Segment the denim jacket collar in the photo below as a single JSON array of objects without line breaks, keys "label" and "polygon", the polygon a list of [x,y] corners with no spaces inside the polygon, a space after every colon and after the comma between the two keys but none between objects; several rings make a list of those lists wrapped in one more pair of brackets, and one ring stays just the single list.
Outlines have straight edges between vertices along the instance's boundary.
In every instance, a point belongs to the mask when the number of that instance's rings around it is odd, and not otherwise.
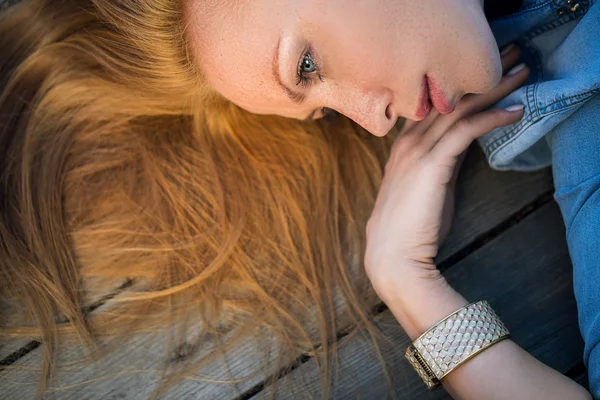
[{"label": "denim jacket collar", "polygon": [[500,47],[515,41],[522,49],[522,60],[531,68],[531,75],[525,86],[519,89],[500,102],[494,107],[505,107],[516,104],[525,104],[525,115],[519,123],[493,130],[479,140],[491,166],[503,170],[533,170],[551,165],[551,154],[543,137],[565,119],[574,114],[581,105],[600,92],[600,6],[595,6],[596,0],[525,0],[521,9],[517,13],[492,21],[490,25]]}]

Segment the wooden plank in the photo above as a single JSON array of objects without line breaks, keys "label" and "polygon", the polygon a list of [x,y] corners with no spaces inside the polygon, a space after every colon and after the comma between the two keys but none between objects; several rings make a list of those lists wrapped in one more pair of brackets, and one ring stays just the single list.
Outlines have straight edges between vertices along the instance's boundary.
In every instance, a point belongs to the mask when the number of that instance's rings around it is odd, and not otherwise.
[{"label": "wooden plank", "polygon": [[[108,278],[110,279],[97,279],[89,280],[85,288],[86,292],[84,303],[96,311],[107,311],[108,306],[102,306],[102,304],[107,298],[111,298],[118,294],[126,287],[130,286],[128,281],[121,279]],[[31,346],[38,338],[26,338],[2,339],[0,336],[0,367],[6,364],[9,359],[13,358],[15,354]],[[22,311],[18,307],[11,303],[5,301],[0,304],[0,320],[2,320],[2,326],[12,327],[25,326],[30,326],[31,322],[24,317]],[[100,305],[100,309],[96,310]]]},{"label": "wooden plank", "polygon": [[[13,304],[7,301],[0,300],[0,320],[3,326],[18,326],[25,323],[24,318],[22,318],[22,311]],[[26,346],[30,339],[9,339],[0,337],[0,365],[2,365],[2,360],[5,360],[11,354],[18,350],[22,347]]]},{"label": "wooden plank", "polygon": [[[572,286],[572,269],[564,237],[564,229],[559,210],[555,203],[549,203],[536,212],[448,270],[445,276],[452,285],[469,300],[488,299],[513,334],[513,340],[546,364],[564,373],[580,366],[583,346],[577,323],[577,312]],[[343,341],[340,351],[340,362],[332,399],[362,398],[383,399],[394,395],[402,399],[450,399],[444,391],[429,393],[402,355],[410,341],[388,310],[376,317],[376,322],[390,341],[383,344],[384,359],[393,379],[393,390],[389,389],[371,343],[365,340],[364,333]],[[319,398],[320,390],[316,359],[311,359],[272,386],[251,399],[255,400],[268,398],[274,391],[279,399],[296,399]]]},{"label": "wooden plank", "polygon": [[493,171],[488,165],[479,147],[473,145],[469,150],[463,164],[456,189],[456,207],[455,216],[450,233],[436,260],[439,263],[444,262],[467,245],[497,226],[514,214],[531,204],[545,193],[550,195],[553,191],[553,183],[551,171],[547,169],[533,173],[507,172]]},{"label": "wooden plank", "polygon": [[[182,364],[176,360],[185,357],[185,352],[193,352],[193,357],[189,357],[186,361],[199,360],[213,353],[216,341],[209,338],[200,341],[202,348],[181,348],[178,353],[170,353],[167,345],[172,339],[166,331],[137,335],[133,344],[124,346],[126,351],[118,348],[107,356],[90,365],[75,362],[83,357],[83,353],[74,348],[62,348],[63,352],[59,358],[60,370],[58,379],[45,398],[50,399],[145,399],[149,398],[160,383],[163,372],[175,372]],[[164,398],[180,399],[185,397],[194,398],[198,386],[203,387],[207,385],[211,391],[211,399],[236,397],[243,392],[237,385],[229,383],[234,379],[229,371],[241,372],[235,378],[248,378],[250,382],[258,383],[262,376],[251,377],[255,370],[245,370],[247,359],[239,359],[235,356],[240,353],[251,354],[258,352],[267,359],[269,353],[273,354],[269,359],[274,360],[274,353],[279,354],[277,343],[267,336],[258,334],[249,336],[233,352],[218,357],[208,365],[195,371],[184,384],[167,393]],[[0,399],[21,399],[24,394],[27,399],[34,394],[38,376],[36,370],[39,360],[36,354],[25,356],[0,375],[1,386]],[[202,335],[202,327],[198,324],[190,329],[187,339],[190,347],[194,346],[194,335],[198,338]],[[111,342],[102,340],[102,345],[110,347]],[[259,367],[260,360],[255,360],[254,367]],[[269,365],[262,365],[265,369]]]},{"label": "wooden plank", "polygon": [[[458,208],[454,228],[440,257],[442,261],[532,202],[552,189],[552,182],[549,170],[531,174],[497,173],[489,169],[479,150],[475,149],[468,154],[457,189]],[[58,374],[53,388],[70,388],[53,392],[49,398],[72,399],[86,398],[90,399],[125,398],[144,398],[154,390],[161,376],[155,372],[164,366],[165,336],[139,335],[133,342],[125,343],[126,347],[89,366],[79,366],[75,369],[64,368]],[[186,380],[162,397],[176,399],[200,395],[209,399],[232,398],[245,392],[261,382],[267,377],[297,358],[300,354],[281,354],[278,343],[268,336],[256,334],[208,366],[196,372],[197,377],[192,380]],[[19,395],[33,393],[34,386],[21,384],[38,380],[33,368],[40,363],[40,352],[36,350],[14,364],[15,368],[27,369],[0,372],[0,387],[8,397],[0,397],[9,399]],[[185,363],[196,362],[211,353],[212,344],[206,341],[205,347],[186,358]],[[64,364],[81,357],[76,348],[66,348],[61,356]],[[195,327],[194,335],[201,337],[201,327]],[[223,381],[237,380],[236,384],[224,384]]]}]

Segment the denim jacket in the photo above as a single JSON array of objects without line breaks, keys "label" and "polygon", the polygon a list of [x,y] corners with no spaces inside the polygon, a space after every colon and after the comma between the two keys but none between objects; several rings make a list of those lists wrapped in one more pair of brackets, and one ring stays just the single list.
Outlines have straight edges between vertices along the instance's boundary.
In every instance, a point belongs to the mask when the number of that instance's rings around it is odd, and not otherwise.
[{"label": "denim jacket", "polygon": [[[539,169],[551,165],[551,151],[543,137],[577,110],[600,91],[600,6],[593,7],[597,0],[524,0],[522,8],[517,13],[492,21],[490,25],[500,48],[515,41],[522,49],[522,59],[532,70],[527,84],[500,102],[495,107],[505,107],[517,104],[525,104],[525,115],[521,121],[510,126],[499,128],[487,134],[478,141],[493,169],[523,171]],[[594,118],[600,118],[600,111]]]},{"label": "denim jacket", "polygon": [[500,47],[515,41],[522,49],[522,60],[531,68],[531,75],[525,86],[514,92],[494,107],[504,107],[516,104],[525,104],[525,114],[522,120],[512,125],[494,130],[478,140],[491,166],[500,170],[532,170],[552,165],[555,188],[555,198],[560,207],[566,227],[566,236],[573,267],[573,282],[578,311],[580,329],[585,343],[583,359],[588,369],[589,384],[593,397],[600,400],[600,148],[600,6],[596,0],[524,0],[522,9],[516,13],[491,22],[491,26]]}]

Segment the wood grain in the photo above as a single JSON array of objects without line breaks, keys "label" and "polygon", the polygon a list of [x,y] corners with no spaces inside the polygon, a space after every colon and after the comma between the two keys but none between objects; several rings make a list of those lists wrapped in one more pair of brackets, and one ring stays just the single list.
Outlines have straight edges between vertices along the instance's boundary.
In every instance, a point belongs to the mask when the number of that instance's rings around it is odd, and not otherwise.
[{"label": "wood grain", "polygon": [[[552,202],[536,212],[451,268],[446,275],[451,285],[470,300],[487,299],[511,331],[514,341],[543,362],[564,373],[580,366],[583,346],[577,323],[577,312],[572,286],[572,269],[564,237],[564,228],[558,207]],[[450,399],[444,391],[429,393],[402,354],[411,342],[388,310],[377,317],[376,321],[389,341],[383,344],[385,361],[393,380],[391,389],[387,384],[379,361],[375,355],[371,344],[364,339],[364,333],[345,340],[340,351],[340,363],[331,398],[340,399],[358,398],[377,399],[396,397],[402,399]],[[274,393],[281,399],[298,399],[319,398],[320,392],[317,364],[314,358],[283,378],[274,387],[270,387],[251,399],[255,400],[268,398]]]},{"label": "wood grain", "polygon": [[[90,365],[72,364],[83,355],[76,347],[66,344],[61,351],[61,366],[47,399],[146,399],[160,382],[161,370],[171,371],[174,367],[165,362],[169,357],[167,344],[168,334],[140,334],[134,341],[126,343],[117,351]],[[467,156],[457,189],[457,211],[453,229],[438,261],[443,262],[477,240],[553,189],[549,170],[530,174],[500,173],[490,170],[478,149],[472,149]],[[279,344],[272,338],[262,333],[257,333],[225,355],[220,355],[206,367],[196,371],[195,378],[182,381],[162,397],[175,399],[188,398],[231,399],[257,387],[268,377],[295,360],[301,354],[281,354]],[[0,373],[0,399],[24,399],[34,395],[37,378],[35,369],[41,361],[41,352],[37,349],[14,363],[11,368]],[[198,345],[196,340],[202,337],[201,327],[195,326],[191,331],[189,342],[183,345],[195,350],[180,358],[181,365],[199,361],[213,353],[214,341],[207,340]],[[234,379],[235,384],[225,382]]]},{"label": "wood grain", "polygon": [[[104,312],[109,311],[111,307],[104,304],[106,300],[122,294],[124,289],[128,289],[132,286],[132,282],[121,278],[117,279],[114,278],[110,279],[96,279],[86,282],[90,287],[84,287],[85,292],[84,303],[91,312]],[[31,338],[0,339],[0,367],[6,364],[9,359],[13,358],[15,353],[22,352],[38,339],[37,337],[29,337]],[[23,316],[23,310],[20,310],[14,303],[5,302],[0,303],[0,321],[2,321],[2,326],[11,327],[30,326],[32,322]]]}]

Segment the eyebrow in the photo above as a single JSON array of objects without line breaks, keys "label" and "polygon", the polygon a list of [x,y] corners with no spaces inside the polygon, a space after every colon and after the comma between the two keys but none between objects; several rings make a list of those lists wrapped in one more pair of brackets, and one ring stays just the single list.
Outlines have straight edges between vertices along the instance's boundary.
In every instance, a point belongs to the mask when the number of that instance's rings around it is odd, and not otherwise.
[{"label": "eyebrow", "polygon": [[279,39],[275,48],[273,59],[272,68],[273,76],[275,80],[279,85],[286,93],[289,98],[297,104],[302,104],[305,99],[305,95],[290,88],[285,85],[282,80],[279,71],[279,51],[280,43],[281,39]]}]

